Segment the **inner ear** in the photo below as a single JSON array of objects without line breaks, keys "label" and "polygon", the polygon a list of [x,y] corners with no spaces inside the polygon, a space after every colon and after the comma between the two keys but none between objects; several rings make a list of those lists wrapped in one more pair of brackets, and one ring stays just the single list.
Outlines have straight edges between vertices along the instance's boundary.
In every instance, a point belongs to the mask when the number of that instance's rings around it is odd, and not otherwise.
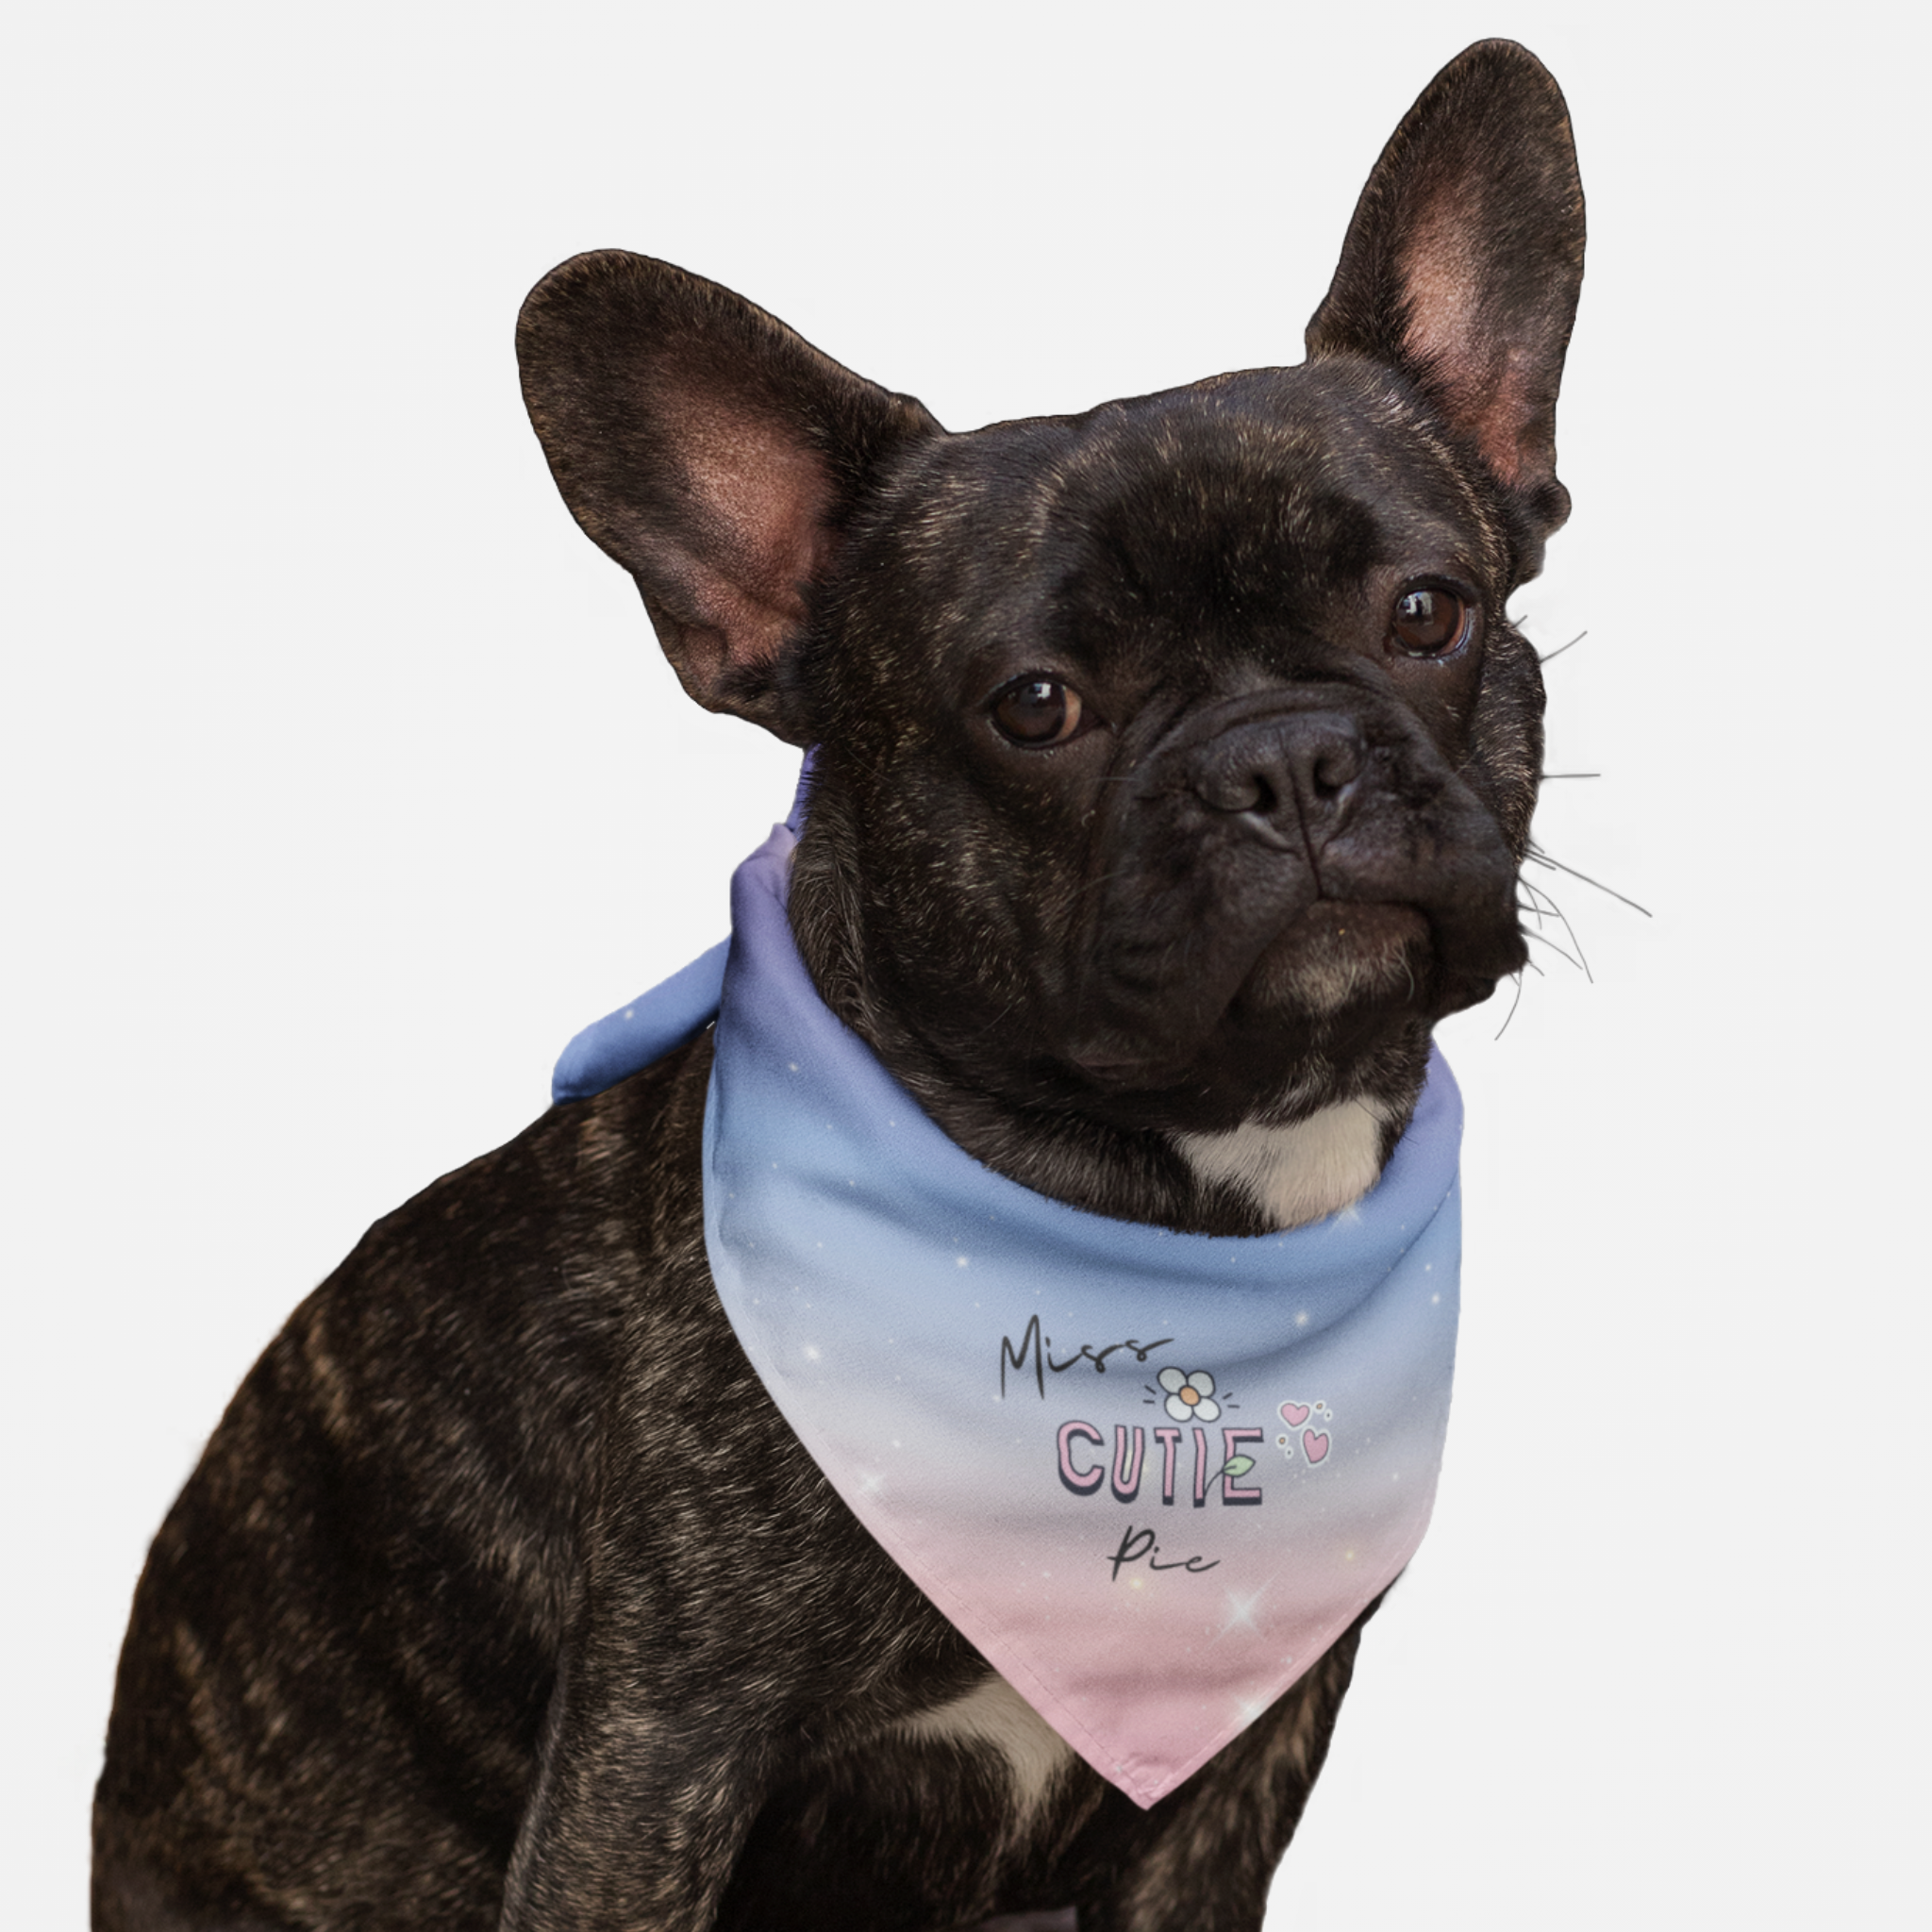
[{"label": "inner ear", "polygon": [[[1542,396],[1532,366],[1533,345],[1508,325],[1508,317],[1486,313],[1481,261],[1463,240],[1481,215],[1458,191],[1454,183],[1421,218],[1398,267],[1406,298],[1401,341],[1404,358],[1504,483],[1518,486],[1541,441],[1547,441],[1554,465],[1554,396]],[[1548,423],[1539,421],[1539,409],[1550,409]]]},{"label": "inner ear", "polygon": [[589,536],[634,575],[663,648],[689,693],[708,708],[735,711],[798,743],[813,737],[796,669],[813,588],[834,565],[841,533],[903,444],[939,429],[920,405],[854,375],[741,296],[663,263],[614,250],[569,260],[534,289],[520,318],[517,346],[530,414],[563,498]]},{"label": "inner ear", "polygon": [[639,578],[648,613],[687,692],[711,708],[739,710],[791,738],[802,737],[764,701],[782,694],[786,656],[804,629],[809,587],[826,570],[836,550],[836,491],[825,461],[768,416],[715,400],[701,400],[672,391],[660,416],[689,494],[682,516],[662,520],[656,531],[639,517],[624,534],[624,557]]},{"label": "inner ear", "polygon": [[1567,515],[1568,498],[1556,475],[1556,399],[1581,279],[1584,241],[1583,205],[1565,105],[1554,80],[1524,48],[1499,40],[1473,46],[1447,66],[1417,101],[1383,152],[1357,205],[1331,289],[1308,326],[1309,354],[1363,354],[1396,366],[1425,393],[1450,427],[1517,498],[1538,542]]}]

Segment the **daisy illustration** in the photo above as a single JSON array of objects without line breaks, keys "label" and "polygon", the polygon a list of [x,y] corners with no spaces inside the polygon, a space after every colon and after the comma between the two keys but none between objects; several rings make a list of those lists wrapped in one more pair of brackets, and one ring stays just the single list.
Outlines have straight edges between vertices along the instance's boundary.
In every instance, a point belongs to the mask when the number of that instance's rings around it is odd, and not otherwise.
[{"label": "daisy illustration", "polygon": [[1216,1384],[1211,1374],[1203,1370],[1187,1374],[1170,1366],[1159,1373],[1158,1381],[1166,1397],[1164,1406],[1167,1413],[1175,1421],[1213,1422],[1220,1415],[1220,1405],[1212,1399]]}]

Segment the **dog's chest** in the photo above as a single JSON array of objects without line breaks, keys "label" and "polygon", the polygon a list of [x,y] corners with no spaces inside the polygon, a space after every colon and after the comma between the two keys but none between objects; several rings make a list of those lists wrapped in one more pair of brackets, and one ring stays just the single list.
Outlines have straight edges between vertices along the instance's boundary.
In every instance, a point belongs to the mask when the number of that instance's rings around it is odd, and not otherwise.
[{"label": "dog's chest", "polygon": [[906,1740],[953,1746],[994,1759],[1004,1770],[1011,1815],[1016,1830],[1022,1831],[1047,1804],[1075,1759],[1063,1739],[995,1672],[963,1695],[914,1718],[901,1728]]},{"label": "dog's chest", "polygon": [[1138,1813],[1091,1773],[1002,1678],[990,1673],[971,1690],[809,1768],[771,1793],[749,1837],[719,1920],[721,1932],[742,1932],[781,1924],[848,1924],[874,1928],[948,1926],[999,1914],[1069,1906],[1074,1874],[1063,1858],[1070,1840],[1107,1837],[1102,1812]]},{"label": "dog's chest", "polygon": [[[1141,1809],[1085,1765],[1002,1678],[991,1672],[970,1688],[796,1774],[769,1796],[748,1838],[718,1921],[718,1932],[759,1932],[778,1924],[853,1924],[879,1932],[932,1932],[1022,1914],[1052,1915],[1108,1890],[1125,1866],[1172,1831],[1173,1814]],[[1356,1648],[1353,1631],[1221,1760],[1205,1770],[1175,1799],[1190,1817],[1217,1817],[1235,1792],[1261,1785],[1280,1795],[1291,1824],[1320,1766]],[[1146,1903],[1183,1924],[1192,1896],[1187,1886],[1151,1875]]]}]

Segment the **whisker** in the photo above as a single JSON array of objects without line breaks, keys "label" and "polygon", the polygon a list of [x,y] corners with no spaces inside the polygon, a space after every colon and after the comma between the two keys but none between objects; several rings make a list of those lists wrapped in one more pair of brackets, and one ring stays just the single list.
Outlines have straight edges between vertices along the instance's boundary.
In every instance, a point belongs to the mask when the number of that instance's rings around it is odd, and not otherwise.
[{"label": "whisker", "polygon": [[1519,875],[1519,882],[1535,896],[1547,902],[1556,918],[1560,921],[1576,951],[1579,962],[1589,981],[1593,984],[1593,976],[1588,964],[1586,952],[1574,928],[1552,895]]},{"label": "whisker", "polygon": [[1584,640],[1590,634],[1587,630],[1579,633],[1567,643],[1539,658],[1539,664],[1547,664]]},{"label": "whisker", "polygon": [[1541,943],[1584,972],[1589,979],[1589,970],[1584,962],[1541,932],[1524,931],[1523,936],[1527,940]]},{"label": "whisker", "polygon": [[1527,856],[1533,861],[1574,876],[1628,906],[1647,918],[1655,917],[1649,909],[1593,877],[1551,858],[1539,848],[1532,847]]},{"label": "whisker", "polygon": [[1605,775],[1599,772],[1569,772],[1559,773],[1544,772],[1540,774],[1541,781],[1550,781],[1561,779],[1595,779]]},{"label": "whisker", "polygon": [[1499,1041],[1507,1028],[1520,1003],[1523,988],[1523,976],[1521,971],[1512,976],[1515,983],[1515,993],[1505,1020],[1494,1038]]}]

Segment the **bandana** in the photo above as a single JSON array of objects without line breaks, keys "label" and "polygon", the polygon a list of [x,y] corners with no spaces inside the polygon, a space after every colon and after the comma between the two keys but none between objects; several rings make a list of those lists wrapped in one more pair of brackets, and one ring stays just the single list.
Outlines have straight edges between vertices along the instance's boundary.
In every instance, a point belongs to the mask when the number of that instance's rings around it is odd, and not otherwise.
[{"label": "bandana", "polygon": [[556,1072],[558,1100],[596,1092],[717,1021],[703,1143],[705,1225],[711,1273],[741,1343],[797,1437],[880,1546],[1076,1753],[1143,1807],[1172,1790],[1277,1700],[1399,1574],[1420,1543],[1433,1501],[1448,1411],[1457,1310],[1460,1095],[1438,1054],[1411,1124],[1374,1189],[1352,1208],[1290,1232],[1245,1238],[1193,1236],[1075,1210],[991,1173],[953,1142],[819,998],[798,956],[785,911],[793,829],[780,825],[733,877],[733,938],[572,1042]]}]

